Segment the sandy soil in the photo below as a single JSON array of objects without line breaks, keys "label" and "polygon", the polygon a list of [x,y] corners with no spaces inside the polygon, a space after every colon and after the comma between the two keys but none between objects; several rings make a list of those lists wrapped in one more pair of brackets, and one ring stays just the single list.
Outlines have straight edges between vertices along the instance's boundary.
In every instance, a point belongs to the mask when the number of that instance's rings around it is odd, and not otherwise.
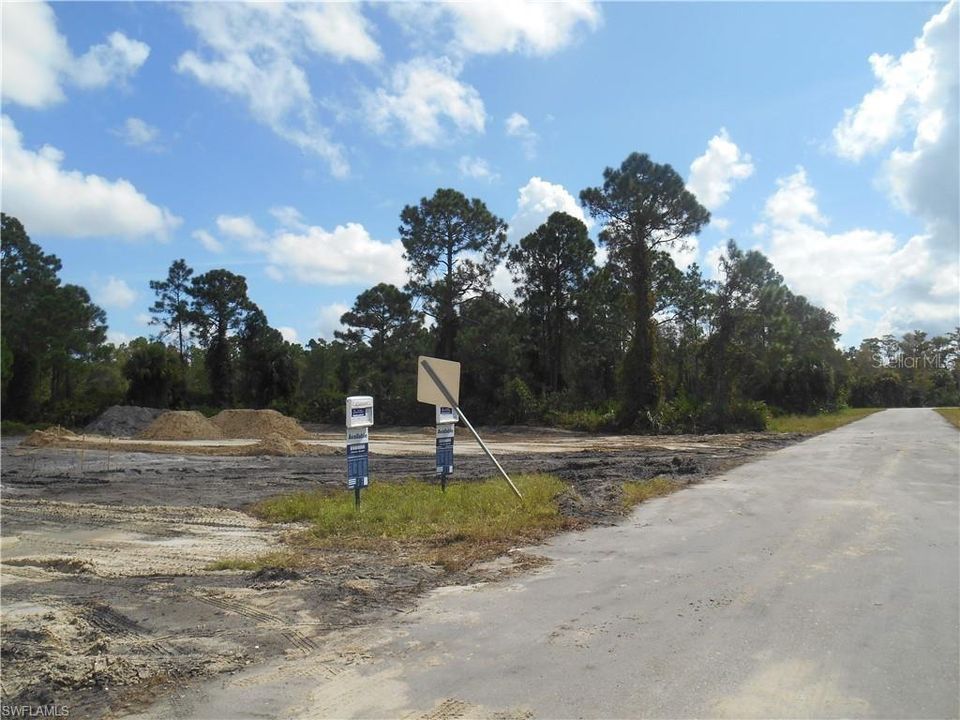
[{"label": "sandy soil", "polygon": [[[418,595],[437,586],[473,583],[518,571],[534,563],[521,554],[456,573],[414,561],[393,545],[380,552],[328,551],[312,559],[309,570],[209,571],[216,559],[258,556],[284,548],[283,537],[298,527],[263,524],[242,511],[250,503],[275,494],[324,486],[344,487],[345,459],[341,456],[247,457],[200,455],[127,452],[116,440],[111,450],[17,447],[18,438],[2,439],[2,527],[0,531],[0,591],[2,595],[2,703],[69,705],[72,717],[105,717],[137,710],[161,695],[175,706],[178,688],[200,678],[306,655],[316,655],[319,669],[351,629],[412,608]],[[620,483],[666,473],[692,482],[797,439],[762,434],[703,437],[604,438],[573,433],[513,429],[483,432],[509,472],[553,472],[574,486],[562,502],[563,512],[591,523],[609,523],[619,518]],[[421,429],[374,432],[371,470],[377,483],[417,476],[432,480],[433,438]],[[457,438],[457,482],[491,476],[492,467],[467,438]],[[339,446],[343,433],[330,431],[314,435],[313,442]]]}]

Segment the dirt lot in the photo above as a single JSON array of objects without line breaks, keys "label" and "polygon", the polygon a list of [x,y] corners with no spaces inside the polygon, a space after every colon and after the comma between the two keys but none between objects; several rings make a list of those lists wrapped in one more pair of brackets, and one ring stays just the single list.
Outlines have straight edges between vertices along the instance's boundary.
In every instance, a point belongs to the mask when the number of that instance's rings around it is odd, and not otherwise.
[{"label": "dirt lot", "polygon": [[[476,582],[519,571],[536,561],[523,552],[510,553],[507,560],[454,572],[414,561],[397,546],[385,545],[382,552],[326,551],[311,558],[309,570],[214,571],[207,569],[218,558],[255,557],[283,548],[283,537],[299,527],[265,524],[242,512],[250,503],[278,493],[344,485],[345,458],[338,455],[251,457],[197,455],[188,447],[167,454],[130,452],[114,441],[110,448],[18,448],[19,437],[2,439],[2,627],[2,700],[4,704],[67,705],[72,717],[110,717],[133,711],[162,695],[175,705],[178,689],[196,679],[286,657],[313,655],[320,670],[336,655],[341,665],[350,646],[329,642],[347,629],[410,610],[418,595],[437,586]],[[620,515],[621,482],[668,474],[692,482],[799,439],[795,436],[756,434],[751,435],[608,438],[553,431],[513,429],[485,433],[503,465],[513,472],[551,472],[572,484],[561,504],[564,513],[588,523],[614,523]],[[431,480],[433,437],[422,429],[371,432],[373,482],[389,482],[416,476]],[[468,438],[457,439],[457,482],[491,476],[492,467]],[[331,447],[341,444],[341,433],[325,428],[308,428],[319,432],[309,442]]]}]

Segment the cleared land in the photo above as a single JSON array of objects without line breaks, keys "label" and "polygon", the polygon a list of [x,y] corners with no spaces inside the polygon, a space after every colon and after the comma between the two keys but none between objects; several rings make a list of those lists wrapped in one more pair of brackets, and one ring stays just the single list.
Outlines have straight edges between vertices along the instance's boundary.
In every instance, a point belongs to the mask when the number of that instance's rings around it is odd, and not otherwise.
[{"label": "cleared land", "polygon": [[[485,432],[504,465],[514,474],[545,475],[564,487],[540,522],[489,546],[439,525],[418,540],[365,530],[303,543],[304,534],[318,535],[310,513],[267,521],[270,498],[299,493],[349,504],[343,455],[228,455],[235,447],[253,447],[264,440],[156,441],[164,452],[131,452],[123,440],[100,438],[110,449],[97,449],[89,438],[55,438],[52,445],[20,446],[21,437],[2,439],[2,593],[3,703],[68,704],[74,717],[97,717],[135,710],[161,696],[176,704],[177,693],[201,679],[284,658],[310,657],[311,672],[335,672],[353,657],[342,642],[352,628],[411,611],[418,595],[442,585],[470,584],[514,574],[544,561],[514,548],[562,527],[613,524],[621,519],[633,491],[655,477],[679,486],[696,481],[798,440],[799,436],[760,434],[676,437],[606,437],[526,428]],[[415,492],[442,495],[432,476],[433,429],[373,430],[372,486],[363,500],[372,512],[379,497],[389,503],[411,478],[421,481]],[[447,493],[451,502],[470,484],[490,477],[491,467],[470,440],[458,438],[456,475]],[[296,442],[337,453],[343,445],[342,430],[307,428],[315,432]],[[198,446],[211,455],[187,452]]]}]

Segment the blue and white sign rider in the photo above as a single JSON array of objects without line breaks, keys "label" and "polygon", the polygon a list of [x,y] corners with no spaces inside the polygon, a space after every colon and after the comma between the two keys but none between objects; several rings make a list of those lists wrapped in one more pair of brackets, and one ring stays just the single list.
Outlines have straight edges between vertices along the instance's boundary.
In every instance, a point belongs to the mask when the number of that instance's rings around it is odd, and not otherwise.
[{"label": "blue and white sign rider", "polygon": [[351,396],[346,399],[346,440],[347,462],[347,485],[349,489],[357,490],[369,486],[369,433],[368,428],[373,425],[373,398],[369,396]]},{"label": "blue and white sign rider", "polygon": [[446,477],[453,474],[453,465],[455,426],[459,419],[458,413],[455,408],[437,405],[436,410],[436,474],[440,476],[444,487]]}]

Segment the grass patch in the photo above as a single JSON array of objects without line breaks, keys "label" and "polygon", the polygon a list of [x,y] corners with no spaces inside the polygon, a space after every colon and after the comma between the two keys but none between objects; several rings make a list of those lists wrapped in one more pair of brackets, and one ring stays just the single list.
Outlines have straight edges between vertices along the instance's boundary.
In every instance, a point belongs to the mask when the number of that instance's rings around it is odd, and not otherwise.
[{"label": "grass patch", "polygon": [[26,423],[10,420],[0,420],[0,435],[4,436],[27,435],[34,431],[48,428],[52,424],[48,423]]},{"label": "grass patch", "polygon": [[960,429],[960,408],[936,408],[935,410],[950,423],[959,429]]},{"label": "grass patch", "polygon": [[309,522],[312,526],[310,533],[318,538],[373,538],[403,540],[443,539],[488,540],[510,537],[535,536],[544,531],[553,531],[565,525],[555,499],[568,487],[553,475],[519,475],[514,480],[524,497],[519,500],[502,479],[491,479],[474,483],[453,483],[444,494],[437,485],[412,480],[397,484],[375,483],[363,491],[361,507],[355,510],[352,493],[322,491],[289,495],[265,500],[253,506],[253,514],[265,520],[276,522]]},{"label": "grass patch", "polygon": [[623,491],[622,502],[624,510],[629,510],[638,504],[646,500],[666,495],[680,489],[682,485],[664,476],[658,476],[648,480],[640,481],[628,481],[623,483]]},{"label": "grass patch", "polygon": [[461,569],[475,562],[494,558],[519,543],[538,541],[562,529],[575,526],[576,522],[560,514],[557,499],[569,487],[557,478],[543,474],[517,476],[512,478],[524,497],[519,500],[501,478],[493,478],[479,482],[451,484],[445,493],[435,484],[412,480],[401,483],[374,483],[363,492],[360,510],[354,508],[353,493],[318,491],[280,496],[259,502],[250,509],[253,515],[272,522],[302,522],[311,525],[307,531],[291,538],[290,542],[304,549],[317,547],[341,550],[387,550],[415,561],[438,563],[452,570]]},{"label": "grass patch", "polygon": [[861,419],[882,409],[880,408],[847,408],[838,411],[813,415],[784,415],[779,417],[771,418],[768,424],[768,431],[780,433],[793,433],[814,434],[828,431]]}]

